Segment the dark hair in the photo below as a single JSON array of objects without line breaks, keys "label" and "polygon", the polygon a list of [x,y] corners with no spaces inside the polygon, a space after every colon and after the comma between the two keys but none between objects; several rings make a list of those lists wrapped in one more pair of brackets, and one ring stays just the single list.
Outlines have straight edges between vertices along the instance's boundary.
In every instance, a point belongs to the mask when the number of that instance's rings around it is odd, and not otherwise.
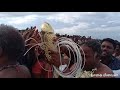
[{"label": "dark hair", "polygon": [[2,49],[2,54],[8,57],[9,60],[15,61],[19,60],[22,56],[24,52],[25,46],[24,41],[22,37],[18,31],[17,29],[12,26],[1,24],[0,27],[0,46]]},{"label": "dark hair", "polygon": [[[29,71],[30,71],[31,75],[33,75],[32,72],[32,66],[36,63],[37,59],[37,58],[34,51],[35,49],[35,47],[34,47],[25,55],[20,63],[28,67]],[[31,29],[31,28],[27,30],[23,33],[23,35],[24,41],[30,38],[30,36],[31,38],[34,32],[34,28]],[[45,55],[44,54],[40,54],[38,57],[39,60],[41,60],[45,59]],[[30,47],[28,46],[25,47],[25,51],[24,54],[31,46]],[[25,45],[30,44],[31,39],[30,41],[29,39],[26,43],[27,44]]]},{"label": "dark hair", "polygon": [[107,41],[111,43],[113,45],[114,49],[116,48],[116,44],[115,40],[114,40],[110,38],[106,38],[102,40],[101,43],[101,44],[105,41]]},{"label": "dark hair", "polygon": [[116,41],[116,47],[118,45],[120,48],[120,42],[118,41]]},{"label": "dark hair", "polygon": [[117,44],[120,48],[120,42],[119,42]]},{"label": "dark hair", "polygon": [[102,51],[101,49],[101,45],[98,41],[94,40],[90,40],[92,41],[88,41],[81,44],[81,45],[85,45],[91,48],[92,48],[92,49],[95,53],[96,51],[98,55],[101,55]]},{"label": "dark hair", "polygon": [[[31,75],[32,73],[32,67],[35,63],[36,61],[36,57],[34,51],[35,47],[33,47],[23,58],[20,63],[21,64],[26,66],[27,68],[28,66],[28,70],[29,68]],[[33,29],[29,29],[28,27],[28,31],[27,29],[23,34],[24,41],[28,39],[33,35],[34,31]],[[25,52],[24,53],[31,47],[27,46],[25,48]],[[26,45],[30,43],[31,40],[30,40],[26,42]]]}]

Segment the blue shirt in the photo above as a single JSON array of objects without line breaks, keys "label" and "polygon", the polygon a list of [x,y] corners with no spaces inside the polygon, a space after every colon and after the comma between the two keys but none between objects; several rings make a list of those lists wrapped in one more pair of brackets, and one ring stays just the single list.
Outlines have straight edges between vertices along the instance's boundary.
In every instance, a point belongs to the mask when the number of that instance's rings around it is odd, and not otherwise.
[{"label": "blue shirt", "polygon": [[112,59],[109,65],[108,66],[109,68],[113,70],[117,70],[120,69],[120,60],[113,56],[112,56],[111,60]]}]

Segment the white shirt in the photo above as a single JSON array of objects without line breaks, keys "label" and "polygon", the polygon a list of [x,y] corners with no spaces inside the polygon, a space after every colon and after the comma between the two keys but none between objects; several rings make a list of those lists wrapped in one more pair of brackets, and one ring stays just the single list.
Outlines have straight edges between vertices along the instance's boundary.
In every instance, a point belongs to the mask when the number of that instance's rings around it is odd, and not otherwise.
[{"label": "white shirt", "polygon": [[113,70],[113,71],[115,78],[120,78],[120,69],[118,70]]}]

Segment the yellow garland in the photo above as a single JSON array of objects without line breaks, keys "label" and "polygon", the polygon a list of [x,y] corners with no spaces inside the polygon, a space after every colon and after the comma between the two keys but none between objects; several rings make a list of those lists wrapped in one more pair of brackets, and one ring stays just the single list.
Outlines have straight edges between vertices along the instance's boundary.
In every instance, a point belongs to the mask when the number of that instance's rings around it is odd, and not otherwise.
[{"label": "yellow garland", "polygon": [[42,35],[42,39],[44,43],[44,46],[43,44],[41,48],[45,51],[46,58],[47,56],[48,61],[52,60],[51,59],[50,53],[52,53],[49,51],[53,50],[51,51],[57,51],[57,49],[54,44],[53,39],[53,38],[57,36],[54,34],[54,31],[52,27],[49,23],[45,22],[43,25],[42,23],[41,30],[43,32]]}]

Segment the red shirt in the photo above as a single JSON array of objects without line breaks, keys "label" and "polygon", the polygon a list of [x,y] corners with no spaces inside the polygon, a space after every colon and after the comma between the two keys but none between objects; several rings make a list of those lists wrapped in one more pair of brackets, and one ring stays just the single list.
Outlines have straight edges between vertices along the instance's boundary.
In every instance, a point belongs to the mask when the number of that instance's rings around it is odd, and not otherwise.
[{"label": "red shirt", "polygon": [[[35,74],[39,74],[41,78],[42,77],[42,78],[53,78],[53,72],[52,72],[52,67],[50,66],[48,69],[45,70],[45,65],[48,63],[42,61],[36,61],[36,63],[33,66],[32,68],[33,77]],[[47,70],[47,71],[46,71]]]}]

